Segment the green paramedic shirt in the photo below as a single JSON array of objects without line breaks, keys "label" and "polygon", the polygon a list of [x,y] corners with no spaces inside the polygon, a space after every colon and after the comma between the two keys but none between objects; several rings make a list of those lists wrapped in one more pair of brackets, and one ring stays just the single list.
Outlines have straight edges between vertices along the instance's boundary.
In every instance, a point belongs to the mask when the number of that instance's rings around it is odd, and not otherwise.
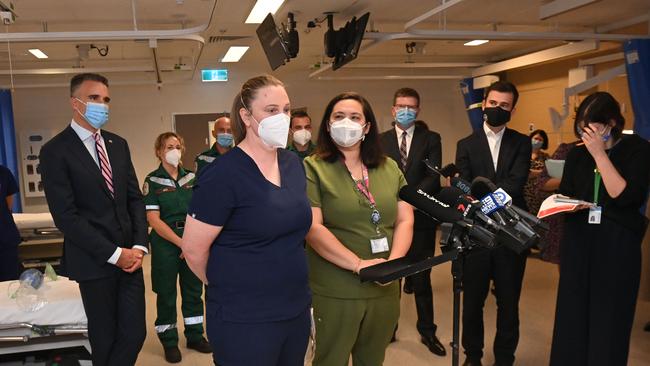
[{"label": "green paramedic shirt", "polygon": [[160,211],[160,219],[174,229],[172,224],[177,221],[185,221],[195,179],[195,174],[192,172],[179,167],[178,180],[174,180],[160,164],[159,168],[147,175],[144,182],[143,187],[144,202],[147,211],[156,210]]},{"label": "green paramedic shirt", "polygon": [[309,144],[307,150],[303,151],[299,151],[295,146],[293,142],[288,145],[287,150],[291,151],[296,154],[303,160],[308,156],[312,155],[314,151],[316,146],[313,142],[309,141]]},{"label": "green paramedic shirt", "polygon": [[210,163],[214,161],[220,154],[217,149],[215,142],[212,147],[198,155],[195,159],[197,175],[200,174],[202,169]]},{"label": "green paramedic shirt", "polygon": [[[329,163],[312,154],[304,160],[307,179],[307,194],[312,207],[321,207],[324,225],[349,249],[362,259],[381,258],[388,258],[390,251],[376,254],[371,254],[370,239],[375,234],[375,226],[370,222],[371,209],[367,200],[357,189],[346,167],[340,161]],[[350,271],[337,266],[324,259],[308,245],[307,250],[311,290],[317,295],[339,298],[369,298],[393,295],[397,296],[399,289],[396,281],[388,286],[380,286],[374,283],[360,283],[358,276]],[[397,212],[398,195],[400,188],[407,184],[404,176],[392,159],[386,159],[382,165],[369,171],[370,190],[374,197],[381,216],[380,228],[386,233],[390,248],[392,248],[392,239]]]}]

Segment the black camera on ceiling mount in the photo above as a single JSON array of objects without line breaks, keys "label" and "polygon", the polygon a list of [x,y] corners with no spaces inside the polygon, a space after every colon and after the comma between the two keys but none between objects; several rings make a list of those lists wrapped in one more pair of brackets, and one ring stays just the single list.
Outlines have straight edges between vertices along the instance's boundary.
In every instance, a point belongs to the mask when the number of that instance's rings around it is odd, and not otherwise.
[{"label": "black camera on ceiling mount", "polygon": [[272,71],[283,65],[291,59],[296,57],[299,51],[299,36],[296,28],[296,24],[293,13],[289,12],[288,17],[287,26],[277,27],[271,13],[269,13],[257,29],[256,32],[272,69]]},{"label": "black camera on ceiling mount", "polygon": [[334,30],[333,23],[333,13],[327,14],[328,29],[324,36],[324,45],[326,57],[335,58],[331,69],[335,70],[357,58],[360,46],[363,38],[370,14],[369,12],[363,15],[359,18],[354,17],[338,30]]}]

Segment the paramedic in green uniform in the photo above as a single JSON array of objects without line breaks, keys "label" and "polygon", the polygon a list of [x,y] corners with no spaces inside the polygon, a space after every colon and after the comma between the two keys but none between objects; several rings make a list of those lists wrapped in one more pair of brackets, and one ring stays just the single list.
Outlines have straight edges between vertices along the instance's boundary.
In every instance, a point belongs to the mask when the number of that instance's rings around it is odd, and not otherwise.
[{"label": "paramedic in green uniform", "polygon": [[412,207],[399,199],[398,192],[406,181],[396,162],[384,156],[381,150],[376,120],[368,101],[357,93],[348,92],[335,97],[327,106],[320,126],[316,153],[304,160],[307,180],[307,194],[312,206],[313,223],[307,236],[310,285],[313,292],[313,303],[316,332],[316,348],[313,366],[346,366],[351,354],[353,365],[378,366],[383,364],[385,352],[397,323],[400,311],[399,284],[395,281],[385,286],[374,283],[361,283],[358,276],[360,269],[389,260],[402,257],[407,253],[412,239],[414,218]]},{"label": "paramedic in green uniform", "polygon": [[231,121],[229,117],[224,116],[216,119],[213,129],[212,134],[216,141],[211,148],[203,152],[196,157],[195,160],[197,175],[201,173],[202,169],[218,157],[230,151],[233,145],[233,138],[231,126]]},{"label": "paramedic in green uniform", "polygon": [[187,342],[187,347],[203,353],[211,353],[211,347],[203,336],[204,307],[202,297],[202,283],[192,272],[187,265],[180,248],[188,206],[192,195],[192,187],[195,181],[195,174],[179,165],[184,147],[182,138],[174,132],[165,132],[156,138],[155,147],[156,155],[161,163],[159,168],[147,175],[143,188],[148,223],[151,227],[150,240],[152,250],[151,273],[153,291],[157,294],[157,318],[155,322],[155,329],[164,348],[165,358],[170,363],[180,362],[182,357],[178,345],[176,302],[177,296],[177,278],[180,278],[180,287],[182,299],[182,310],[184,321],[184,332]]},{"label": "paramedic in green uniform", "polygon": [[312,135],[311,133],[312,129],[311,118],[304,109],[292,110],[291,115],[290,128],[291,142],[287,148],[287,150],[292,151],[302,159],[312,154],[316,146],[311,140]]}]

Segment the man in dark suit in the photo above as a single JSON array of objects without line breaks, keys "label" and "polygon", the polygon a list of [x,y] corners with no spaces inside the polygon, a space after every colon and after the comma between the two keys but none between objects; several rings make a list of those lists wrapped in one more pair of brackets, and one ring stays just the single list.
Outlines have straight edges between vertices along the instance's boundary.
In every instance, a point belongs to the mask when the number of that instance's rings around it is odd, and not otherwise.
[{"label": "man in dark suit", "polygon": [[[464,288],[463,303],[463,328],[462,343],[467,357],[464,365],[481,365],[484,342],[483,309],[490,285],[490,280],[494,281],[497,304],[497,331],[494,343],[495,365],[512,365],[519,337],[519,327],[518,306],[527,253],[518,254],[502,246],[492,250],[475,247],[465,259],[463,284]],[[517,207],[525,208],[523,189],[528,176],[531,154],[531,143],[527,136],[505,127],[517,103],[518,91],[511,82],[496,82],[486,89],[483,104],[484,125],[469,136],[457,142],[456,164],[462,178],[470,182],[478,176],[486,177],[509,194]]]},{"label": "man in dark suit", "polygon": [[[420,96],[413,88],[403,88],[396,91],[393,100],[392,114],[394,118],[394,128],[382,133],[380,137],[382,148],[387,155],[396,161],[402,170],[409,185],[417,186],[427,192],[432,194],[440,191],[440,179],[438,175],[428,170],[422,160],[427,159],[436,166],[441,166],[441,140],[439,134],[428,129],[425,123],[416,120],[420,106]],[[431,270],[425,270],[404,280],[410,282],[410,286],[415,295],[416,308],[418,317],[417,328],[421,336],[421,342],[426,345],[431,352],[442,357],[446,354],[445,348],[435,335],[437,327],[434,322],[433,305],[433,297],[430,276]],[[414,229],[412,243],[407,255],[414,258],[423,259],[434,255],[435,245],[436,227],[435,222],[419,211],[415,211]]]},{"label": "man in dark suit", "polygon": [[108,120],[109,91],[107,79],[101,75],[86,73],[72,77],[70,88],[70,102],[73,114],[70,125],[44,145],[40,154],[42,178],[48,204],[56,225],[64,235],[64,248],[62,262],[62,273],[78,283],[88,321],[88,326],[93,365],[134,365],[146,336],[144,284],[141,266],[143,255],[148,251],[145,209],[126,140],[101,128]]}]

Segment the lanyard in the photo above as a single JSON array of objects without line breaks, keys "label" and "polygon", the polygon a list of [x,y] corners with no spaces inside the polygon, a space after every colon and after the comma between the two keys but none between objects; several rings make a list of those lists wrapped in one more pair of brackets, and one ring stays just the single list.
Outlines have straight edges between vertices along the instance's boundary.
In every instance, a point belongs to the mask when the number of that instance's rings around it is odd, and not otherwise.
[{"label": "lanyard", "polygon": [[[599,171],[597,165],[594,169],[594,194],[593,203],[598,204],[599,192],[601,177],[600,171]],[[614,146],[613,145],[607,153],[608,158],[610,158]]]},{"label": "lanyard", "polygon": [[362,181],[356,181],[350,172],[351,179],[355,182],[357,188],[363,195],[368,201],[374,210],[376,203],[372,194],[369,189],[369,179],[367,167],[362,163]]},{"label": "lanyard", "polygon": [[597,168],[595,168],[594,171],[594,196],[593,201],[597,206],[598,202],[599,192],[601,178],[601,174]]},{"label": "lanyard", "polygon": [[366,198],[370,205],[371,211],[372,209],[370,220],[375,226],[377,233],[379,233],[379,229],[378,225],[382,217],[376,207],[376,202],[369,188],[369,177],[367,168],[362,162],[362,181],[356,181],[350,171],[350,176],[352,180],[355,184],[358,191]]}]

